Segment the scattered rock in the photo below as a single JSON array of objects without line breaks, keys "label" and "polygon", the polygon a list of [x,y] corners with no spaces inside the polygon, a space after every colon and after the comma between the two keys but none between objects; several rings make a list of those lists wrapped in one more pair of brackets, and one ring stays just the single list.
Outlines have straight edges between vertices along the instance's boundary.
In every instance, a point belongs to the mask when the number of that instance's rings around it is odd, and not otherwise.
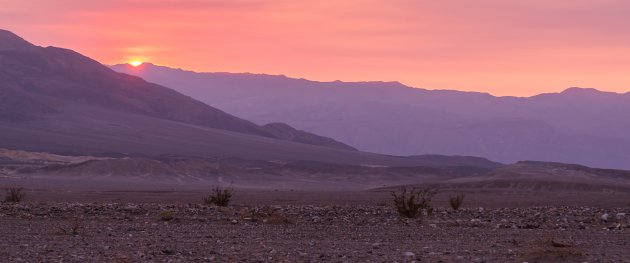
[{"label": "scattered rock", "polygon": [[616,219],[619,220],[623,220],[626,214],[624,213],[617,213],[616,215]]},{"label": "scattered rock", "polygon": [[[601,208],[567,207],[487,208],[480,214],[477,208],[459,210],[456,214],[438,208],[431,217],[422,218],[424,222],[402,219],[393,208],[366,205],[322,206],[287,205],[274,207],[268,206],[238,206],[222,208],[190,204],[77,204],[67,203],[45,204],[24,203],[19,206],[0,204],[1,235],[8,241],[0,252],[12,262],[20,258],[25,262],[50,261],[76,262],[81,261],[116,262],[197,262],[211,260],[219,262],[245,261],[250,262],[364,262],[412,262],[422,258],[423,262],[510,262],[518,260],[533,262],[539,258],[551,260],[537,262],[557,262],[556,257],[569,257],[591,262],[602,262],[602,253],[607,253],[604,261],[623,262],[627,255],[625,244],[630,243],[630,237],[624,234],[630,227],[625,220],[630,208],[608,209],[608,223],[602,224],[600,220],[605,210]],[[68,226],[69,221],[81,216],[82,228],[79,236],[62,235],[50,230]],[[539,251],[528,252],[533,240],[542,236],[559,236],[571,240],[555,239],[542,241]],[[177,216],[171,222],[162,222],[155,217],[161,211],[170,211]],[[23,214],[29,214],[33,217],[25,221]],[[457,250],[453,249],[453,240],[457,240]],[[620,233],[611,236],[606,231]]]}]

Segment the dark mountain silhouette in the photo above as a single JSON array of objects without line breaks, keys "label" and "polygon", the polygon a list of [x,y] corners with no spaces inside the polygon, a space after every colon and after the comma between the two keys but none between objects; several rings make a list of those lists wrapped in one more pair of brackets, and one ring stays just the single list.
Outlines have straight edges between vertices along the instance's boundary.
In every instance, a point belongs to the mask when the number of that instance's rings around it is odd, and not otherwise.
[{"label": "dark mountain silhouette", "polygon": [[122,111],[226,130],[271,137],[255,124],[235,117],[167,88],[147,82],[137,77],[115,72],[95,61],[70,50],[52,47],[43,48],[35,47],[9,32],[5,31],[0,34],[1,39],[0,62],[3,97],[13,109],[5,119],[26,119],[43,117],[42,113],[57,111],[69,101],[115,110]]},{"label": "dark mountain silhouette", "polygon": [[26,51],[36,49],[36,46],[32,44],[20,37],[9,31],[0,29],[0,50],[9,51]]},{"label": "dark mountain silhouette", "polygon": [[514,97],[497,97],[483,93],[412,88],[396,82],[320,82],[277,76],[242,73],[199,73],[145,63],[137,68],[126,65],[111,66],[114,70],[140,76],[150,81],[165,85],[237,116],[259,123],[282,122],[299,129],[335,139],[363,151],[400,155],[434,154],[479,156],[507,163],[525,160],[578,163],[595,167],[630,169],[630,118],[626,117],[630,110],[630,95],[598,91],[594,89],[571,88],[561,93],[550,93],[526,98]]},{"label": "dark mountain silhouette", "polygon": [[[122,154],[136,156],[180,155],[222,159],[233,158],[260,160],[299,160],[334,163],[344,163],[361,165],[414,166],[421,162],[416,159],[328,148],[323,146],[342,147],[330,139],[298,131],[288,126],[273,125],[262,127],[248,121],[238,118],[160,85],[149,83],[138,77],[115,72],[95,61],[70,50],[52,47],[36,47],[8,31],[0,31],[0,147],[12,149],[81,155],[89,154],[118,156]],[[446,165],[461,166],[459,159],[448,162],[449,157],[444,157]],[[482,166],[493,162],[483,159]],[[311,145],[322,141],[322,146]]]},{"label": "dark mountain silhouette", "polygon": [[[47,114],[57,112],[56,108],[63,104],[56,100],[71,100],[116,110],[124,111],[215,128],[269,137],[279,138],[252,123],[237,118],[166,88],[145,81],[136,77],[113,72],[95,61],[69,50],[50,47],[46,48],[38,48],[8,31],[0,31],[0,49],[3,68],[0,77],[4,82],[0,95],[1,109],[0,120],[15,121],[41,118]],[[301,142],[317,145],[317,141],[295,140]]]}]

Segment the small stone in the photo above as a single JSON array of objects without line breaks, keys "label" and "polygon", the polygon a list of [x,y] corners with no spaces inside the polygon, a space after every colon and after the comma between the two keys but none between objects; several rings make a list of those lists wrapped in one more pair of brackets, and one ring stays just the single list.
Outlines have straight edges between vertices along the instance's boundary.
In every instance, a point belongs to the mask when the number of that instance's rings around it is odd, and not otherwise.
[{"label": "small stone", "polygon": [[604,213],[601,217],[602,222],[607,222],[609,217],[609,214],[608,213]]},{"label": "small stone", "polygon": [[450,220],[446,222],[446,226],[451,227],[456,227],[460,226],[460,223],[456,220]]},{"label": "small stone", "polygon": [[404,252],[403,255],[404,256],[408,258],[412,258],[416,256],[415,255],[413,252],[411,252],[407,251],[409,252]]},{"label": "small stone", "polygon": [[553,240],[552,239],[551,243],[553,247],[560,247],[558,248],[570,247],[570,245],[564,242]]},{"label": "small stone", "polygon": [[623,213],[617,213],[616,215],[616,219],[618,220],[622,220],[625,216],[627,214]]},{"label": "small stone", "polygon": [[474,218],[476,219],[471,219],[470,224],[471,227],[481,227],[482,225],[482,223],[480,219],[478,219]]},{"label": "small stone", "polygon": [[238,224],[238,221],[234,219],[234,220],[231,221],[232,224]]}]

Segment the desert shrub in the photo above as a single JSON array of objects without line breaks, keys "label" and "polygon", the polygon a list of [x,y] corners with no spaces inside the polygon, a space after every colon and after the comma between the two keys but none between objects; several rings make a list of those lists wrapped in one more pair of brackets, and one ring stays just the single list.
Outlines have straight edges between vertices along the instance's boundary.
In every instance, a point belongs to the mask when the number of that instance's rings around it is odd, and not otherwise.
[{"label": "desert shrub", "polygon": [[461,206],[463,203],[465,196],[463,193],[461,193],[455,196],[449,196],[449,203],[452,209],[454,210],[458,210]]},{"label": "desert shrub", "polygon": [[161,211],[159,215],[160,220],[165,221],[170,221],[174,219],[175,213],[172,211],[168,211],[169,210],[165,211]]},{"label": "desert shrub", "polygon": [[214,187],[209,195],[203,199],[204,203],[209,204],[213,204],[219,206],[224,206],[224,207],[228,205],[232,196],[233,196],[233,189],[231,188],[222,188],[218,186]]},{"label": "desert shrub", "polygon": [[25,198],[26,194],[27,193],[24,193],[22,188],[10,188],[6,190],[5,202],[13,202],[15,203],[20,202]]},{"label": "desert shrub", "polygon": [[404,217],[411,218],[415,218],[419,215],[422,210],[426,210],[428,214],[432,213],[433,209],[431,205],[431,201],[433,197],[438,191],[429,188],[421,189],[412,188],[409,191],[406,187],[402,187],[398,192],[393,191],[392,195],[394,199],[394,203],[395,207],[400,215]]}]

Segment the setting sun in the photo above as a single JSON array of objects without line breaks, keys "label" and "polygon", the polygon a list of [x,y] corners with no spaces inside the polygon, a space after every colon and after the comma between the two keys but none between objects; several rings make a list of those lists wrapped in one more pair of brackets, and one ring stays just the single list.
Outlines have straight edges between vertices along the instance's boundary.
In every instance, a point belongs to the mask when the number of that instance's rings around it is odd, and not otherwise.
[{"label": "setting sun", "polygon": [[129,64],[135,67],[142,65],[144,63],[141,61],[131,61],[133,62],[129,62]]}]

